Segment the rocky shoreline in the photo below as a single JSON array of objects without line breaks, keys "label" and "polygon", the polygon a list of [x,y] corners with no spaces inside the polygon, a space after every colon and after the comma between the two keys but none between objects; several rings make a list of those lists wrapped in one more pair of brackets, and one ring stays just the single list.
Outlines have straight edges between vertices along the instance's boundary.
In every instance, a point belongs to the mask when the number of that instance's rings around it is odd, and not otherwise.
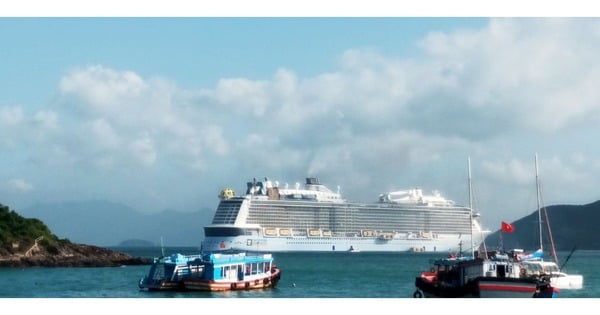
[{"label": "rocky shoreline", "polygon": [[10,253],[9,251],[0,249],[0,267],[17,267],[21,268],[28,267],[115,267],[133,265],[148,265],[152,263],[152,258],[135,257],[128,254],[100,247],[88,245],[68,243],[59,245],[50,249],[41,247],[33,252],[25,253]]}]

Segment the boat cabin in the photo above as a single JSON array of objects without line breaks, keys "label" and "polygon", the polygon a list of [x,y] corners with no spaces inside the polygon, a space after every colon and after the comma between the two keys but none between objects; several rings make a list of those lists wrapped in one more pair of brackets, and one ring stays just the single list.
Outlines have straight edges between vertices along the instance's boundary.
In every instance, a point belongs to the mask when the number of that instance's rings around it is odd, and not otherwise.
[{"label": "boat cabin", "polygon": [[246,253],[228,254],[214,253],[204,255],[201,263],[196,265],[190,263],[190,267],[191,278],[211,280],[241,281],[260,277],[271,270],[273,266],[273,259],[271,254],[246,255]]}]

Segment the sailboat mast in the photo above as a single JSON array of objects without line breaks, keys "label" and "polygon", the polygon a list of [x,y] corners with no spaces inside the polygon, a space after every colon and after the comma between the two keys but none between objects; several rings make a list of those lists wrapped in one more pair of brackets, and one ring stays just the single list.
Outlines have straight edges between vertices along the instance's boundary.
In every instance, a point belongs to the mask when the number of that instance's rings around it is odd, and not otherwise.
[{"label": "sailboat mast", "polygon": [[474,257],[474,253],[473,234],[473,207],[472,194],[471,173],[471,164],[470,157],[468,157],[468,195],[469,199],[470,219],[470,228],[471,248],[471,256]]},{"label": "sailboat mast", "polygon": [[539,234],[539,239],[540,249],[543,253],[543,248],[542,227],[541,211],[540,200],[540,189],[539,185],[538,164],[538,158],[537,154],[535,154],[535,158],[536,186],[536,192],[537,206],[538,212]]}]

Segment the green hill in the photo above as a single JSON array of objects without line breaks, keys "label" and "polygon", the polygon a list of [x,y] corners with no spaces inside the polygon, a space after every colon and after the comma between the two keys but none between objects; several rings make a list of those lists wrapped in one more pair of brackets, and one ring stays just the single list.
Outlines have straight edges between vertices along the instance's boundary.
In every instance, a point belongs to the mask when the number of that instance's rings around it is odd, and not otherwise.
[{"label": "green hill", "polygon": [[[546,207],[547,219],[543,209],[541,213],[542,219],[542,236],[544,249],[550,249],[551,242],[547,227],[549,223],[553,241],[557,251],[567,251],[575,248],[583,250],[596,250],[600,249],[600,238],[597,237],[596,230],[600,221],[600,200],[592,203],[584,205],[555,205]],[[504,233],[497,231],[489,235],[486,239],[486,245],[494,247],[502,247],[507,250],[515,248],[519,248],[527,250],[535,250],[540,248],[538,211],[534,210],[531,214],[516,221],[511,223],[514,228],[514,232],[510,233]]]},{"label": "green hill", "polygon": [[39,239],[39,245],[48,248],[55,247],[60,244],[66,244],[71,243],[66,239],[60,239],[50,231],[46,225],[40,220],[33,218],[25,218],[13,211],[7,206],[0,204],[0,253],[9,254],[15,254],[21,252],[24,248],[29,248],[34,245],[36,239]]},{"label": "green hill", "polygon": [[99,247],[72,243],[67,239],[60,239],[50,231],[42,221],[34,218],[25,218],[0,203],[0,267],[21,267],[34,266],[57,267],[100,267],[149,264],[149,259],[141,258]]}]

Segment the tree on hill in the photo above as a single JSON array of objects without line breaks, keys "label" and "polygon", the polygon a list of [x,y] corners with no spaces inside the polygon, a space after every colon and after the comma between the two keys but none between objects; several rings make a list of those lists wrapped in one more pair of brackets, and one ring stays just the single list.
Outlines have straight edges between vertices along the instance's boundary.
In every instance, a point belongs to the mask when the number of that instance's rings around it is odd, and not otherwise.
[{"label": "tree on hill", "polygon": [[130,265],[150,264],[151,260],[147,258],[135,257],[128,254],[90,245],[72,243],[67,239],[58,239],[41,220],[32,218],[25,218],[0,203],[0,267],[28,267],[33,266],[56,267],[110,267]]},{"label": "tree on hill", "polygon": [[60,243],[70,243],[65,239],[59,239],[56,235],[52,234],[48,227],[40,220],[33,218],[25,218],[13,211],[7,206],[0,204],[0,248],[12,253],[16,251],[20,251],[25,247],[30,246],[35,243],[36,238],[45,247],[53,247]]}]

